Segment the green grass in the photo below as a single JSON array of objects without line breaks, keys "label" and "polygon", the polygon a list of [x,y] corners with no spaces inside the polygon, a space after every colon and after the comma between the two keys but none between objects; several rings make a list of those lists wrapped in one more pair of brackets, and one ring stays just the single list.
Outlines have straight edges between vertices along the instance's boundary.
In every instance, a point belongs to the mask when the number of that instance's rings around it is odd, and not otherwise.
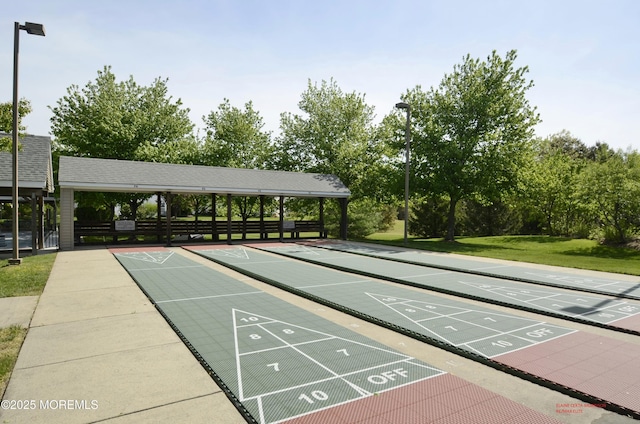
[{"label": "green grass", "polygon": [[10,377],[24,339],[28,330],[17,326],[12,326],[6,328],[0,329],[0,398],[2,398]]},{"label": "green grass", "polygon": [[21,265],[9,265],[7,260],[0,260],[0,297],[28,296],[41,294],[48,278],[54,261],[56,257],[55,253],[24,257]]},{"label": "green grass", "polygon": [[[496,236],[494,237],[458,237],[455,242],[446,242],[441,239],[421,239],[409,237],[408,242],[408,247],[431,251],[452,253],[559,266],[636,275],[640,275],[640,251],[634,249],[601,245],[593,240],[543,236]],[[367,237],[367,241],[395,245],[403,245],[403,221],[398,221],[393,229],[384,233],[377,233]]]}]

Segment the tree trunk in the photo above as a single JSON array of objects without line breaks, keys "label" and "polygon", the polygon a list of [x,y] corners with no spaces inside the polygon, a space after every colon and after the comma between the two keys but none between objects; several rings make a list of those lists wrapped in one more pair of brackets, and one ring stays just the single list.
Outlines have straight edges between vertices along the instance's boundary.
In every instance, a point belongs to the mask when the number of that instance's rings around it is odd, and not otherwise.
[{"label": "tree trunk", "polygon": [[448,220],[447,229],[447,233],[445,237],[445,241],[454,241],[455,233],[455,211],[458,200],[452,197],[449,203]]}]

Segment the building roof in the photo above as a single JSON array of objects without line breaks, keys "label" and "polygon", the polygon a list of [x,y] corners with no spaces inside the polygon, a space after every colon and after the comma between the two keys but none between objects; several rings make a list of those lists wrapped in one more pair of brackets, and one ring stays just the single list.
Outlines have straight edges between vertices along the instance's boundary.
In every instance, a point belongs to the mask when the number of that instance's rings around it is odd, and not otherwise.
[{"label": "building roof", "polygon": [[[45,193],[50,193],[54,192],[53,172],[51,150],[51,139],[47,136],[27,135],[19,138],[19,144],[21,148],[18,153],[18,184],[20,195],[30,195],[31,192],[38,191]],[[13,161],[11,152],[0,152],[0,194],[6,195],[11,194]],[[0,133],[0,137],[11,137],[11,134]]]},{"label": "building roof", "polygon": [[255,196],[327,197],[346,198],[351,194],[349,190],[335,175],[278,171],[188,165],[63,156],[60,158],[59,175],[59,184],[61,188],[71,188],[77,191],[126,192],[167,192],[189,194],[205,194],[210,193]]}]

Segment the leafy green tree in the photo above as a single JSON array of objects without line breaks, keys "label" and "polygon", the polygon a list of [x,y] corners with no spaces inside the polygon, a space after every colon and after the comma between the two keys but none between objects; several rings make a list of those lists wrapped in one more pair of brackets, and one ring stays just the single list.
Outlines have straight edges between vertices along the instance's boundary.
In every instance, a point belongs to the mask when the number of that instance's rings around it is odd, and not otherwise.
[{"label": "leafy green tree", "polygon": [[[364,95],[355,92],[347,93],[343,92],[334,79],[319,84],[308,81],[307,89],[303,92],[299,104],[300,114],[286,113],[281,114],[281,134],[276,140],[275,167],[285,170],[334,174],[351,190],[352,197],[349,203],[349,234],[360,237],[388,225],[387,210],[382,203],[388,196],[387,179],[386,140],[378,135],[373,124],[374,108],[366,104]],[[327,207],[327,228],[338,228],[339,214],[329,212],[335,209],[333,205]],[[290,207],[294,208],[296,202],[292,202]]]},{"label": "leafy green tree", "polygon": [[[168,95],[167,80],[157,79],[149,86],[142,86],[136,83],[131,75],[128,80],[118,82],[110,67],[106,66],[99,72],[95,82],[89,82],[81,90],[76,84],[67,88],[67,95],[57,101],[57,106],[51,108],[53,115],[51,119],[52,132],[55,137],[54,147],[58,153],[66,155],[130,160],[147,159],[151,148],[158,148],[168,143],[177,143],[188,137],[194,128],[188,116],[189,109],[183,107],[180,99],[175,101]],[[133,194],[109,194],[104,197],[110,205],[117,203],[128,203],[132,216],[136,216],[137,209],[149,196]]]},{"label": "leafy green tree", "polygon": [[[203,118],[206,126],[206,135],[203,150],[204,160],[207,165],[254,169],[262,169],[269,168],[269,163],[273,155],[273,147],[271,141],[271,134],[264,130],[264,122],[259,112],[255,110],[251,101],[247,102],[242,109],[231,105],[227,98],[216,109]],[[247,220],[258,206],[258,198],[252,197],[234,197],[233,201],[243,220]]]},{"label": "leafy green tree", "polygon": [[538,140],[536,147],[536,158],[525,171],[526,175],[526,196],[529,208],[539,217],[544,232],[550,235],[562,235],[566,236],[585,235],[588,231],[585,225],[583,205],[577,194],[577,186],[580,173],[584,167],[589,148],[564,131],[542,140]]},{"label": "leafy green tree", "polygon": [[[9,102],[5,103],[0,103],[0,131],[10,135],[13,131],[13,102]],[[21,121],[23,117],[31,113],[32,109],[30,102],[25,99],[21,99],[18,103],[19,120]],[[11,151],[12,140],[11,136],[0,136],[0,151]],[[19,135],[23,135],[27,128],[19,122],[18,125],[18,129]]]},{"label": "leafy green tree", "polygon": [[414,187],[418,187],[422,192],[437,195],[446,194],[449,199],[447,240],[454,240],[456,207],[459,201],[473,196],[490,201],[500,198],[517,187],[520,171],[527,164],[535,124],[539,121],[539,116],[525,97],[527,91],[533,86],[533,82],[526,79],[527,67],[515,68],[516,51],[509,51],[503,59],[495,51],[484,61],[466,56],[463,63],[455,66],[451,74],[446,75],[438,87],[425,92],[419,86],[407,92],[402,99],[412,106],[412,166],[416,181]]},{"label": "leafy green tree", "polygon": [[337,175],[351,191],[354,198],[364,197],[375,182],[384,145],[373,136],[374,109],[365,103],[365,96],[354,92],[345,94],[332,78],[329,82],[323,80],[320,85],[308,82],[307,90],[303,92],[298,105],[303,114],[282,113],[281,118],[281,136],[276,140],[278,169],[332,174]]},{"label": "leafy green tree", "polygon": [[578,190],[583,202],[588,205],[594,221],[602,232],[602,237],[606,242],[617,243],[624,243],[628,241],[630,236],[640,228],[640,154],[636,152],[625,152],[619,151],[606,161],[589,163],[582,173]]},{"label": "leafy green tree", "polygon": [[264,122],[258,111],[254,110],[252,101],[245,103],[244,110],[231,105],[228,99],[224,99],[216,111],[211,112],[203,118],[206,126],[206,135],[204,143],[204,154],[207,165],[254,169],[266,169],[273,152],[270,133],[263,130]]},{"label": "leafy green tree", "polygon": [[183,108],[181,100],[172,101],[172,97],[168,96],[167,81],[158,78],[148,87],[138,85],[131,75],[127,81],[118,82],[110,67],[105,67],[98,75],[95,82],[89,82],[82,90],[75,84],[67,89],[67,95],[57,101],[57,106],[51,108],[53,115],[51,119],[52,133],[56,139],[56,148],[68,155],[129,160],[137,159],[138,148],[145,145],[159,146],[165,143],[179,141],[186,137],[192,132],[193,126],[188,116],[189,108]]}]

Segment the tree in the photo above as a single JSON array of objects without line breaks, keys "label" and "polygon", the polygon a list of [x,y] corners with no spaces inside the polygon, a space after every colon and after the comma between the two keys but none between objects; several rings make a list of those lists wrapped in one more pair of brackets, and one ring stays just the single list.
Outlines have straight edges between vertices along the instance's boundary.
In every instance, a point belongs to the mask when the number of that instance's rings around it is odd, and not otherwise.
[{"label": "tree", "polygon": [[[118,82],[110,67],[105,66],[94,82],[89,82],[82,90],[75,84],[67,89],[67,95],[57,101],[57,106],[52,108],[52,133],[55,137],[54,148],[60,153],[66,155],[131,160],[147,159],[149,147],[155,148],[170,143],[177,143],[184,139],[192,132],[193,126],[188,116],[189,109],[183,108],[180,98],[174,102],[168,94],[167,81],[158,78],[148,87],[138,85],[131,75],[127,81]],[[148,196],[137,194],[110,194],[105,196],[109,204],[126,202],[130,205],[132,216],[136,216],[137,209]]]},{"label": "tree", "polygon": [[589,205],[593,219],[602,231],[604,242],[625,243],[633,232],[640,228],[640,155],[636,152],[626,152],[618,151],[606,161],[589,163],[582,174],[578,189],[584,203]]},{"label": "tree", "polygon": [[[229,100],[225,98],[216,111],[211,111],[208,116],[203,117],[206,127],[206,136],[203,149],[204,162],[209,165],[254,169],[262,169],[269,168],[269,163],[273,155],[273,147],[271,143],[271,134],[263,130],[264,122],[258,111],[254,110],[252,101],[245,103],[244,110],[231,105]],[[234,197],[233,201],[239,211],[243,221],[247,220],[252,214],[258,203],[257,198],[239,197]]]},{"label": "tree", "polygon": [[118,82],[110,67],[105,67],[98,75],[95,82],[89,82],[82,90],[75,84],[67,89],[67,95],[57,101],[57,106],[52,108],[52,133],[56,139],[56,148],[68,155],[131,160],[137,159],[137,150],[146,143],[155,147],[165,143],[178,141],[186,137],[192,132],[193,126],[188,117],[189,108],[182,108],[181,99],[173,102],[171,96],[167,95],[167,80],[157,79],[148,87],[138,85],[131,75],[127,81]]},{"label": "tree", "polygon": [[[13,102],[8,102],[4,103],[0,103],[0,131],[10,135],[13,131]],[[19,135],[23,135],[24,131],[26,131],[26,127],[21,124],[22,118],[30,113],[32,109],[30,102],[24,98],[18,101],[18,108],[19,118],[18,129]],[[0,151],[11,151],[12,138],[8,136],[0,137]]]},{"label": "tree", "polygon": [[[376,136],[373,122],[374,108],[366,104],[364,95],[354,92],[344,93],[335,80],[331,80],[313,84],[309,81],[298,105],[302,114],[282,113],[280,126],[281,134],[276,140],[276,165],[278,169],[307,172],[313,172],[336,175],[350,189],[352,196],[349,205],[349,230],[351,234],[362,236],[386,225],[385,208],[379,203],[385,195],[384,190],[378,190],[384,183],[378,177],[384,174],[381,170],[386,166],[384,159],[386,145],[384,140]],[[330,213],[332,207],[328,207],[328,227],[337,227],[338,215]],[[365,223],[364,211],[369,214]],[[377,203],[377,207],[372,207],[372,203]]]},{"label": "tree", "polygon": [[277,159],[278,168],[286,170],[335,174],[351,190],[353,198],[364,197],[372,183],[371,177],[375,172],[381,157],[381,146],[373,136],[373,108],[365,103],[364,95],[354,93],[344,93],[332,78],[329,82],[323,80],[320,85],[308,82],[307,90],[303,92],[298,105],[303,114],[299,115],[288,113],[281,114],[281,135],[276,141],[278,154]]},{"label": "tree", "polygon": [[445,76],[438,88],[431,88],[426,94],[419,86],[403,95],[403,100],[412,106],[413,168],[416,180],[415,184],[420,190],[437,195],[446,194],[449,199],[447,240],[454,240],[456,206],[460,200],[473,196],[493,202],[515,188],[518,182],[520,169],[526,166],[535,124],[539,121],[539,116],[524,96],[534,83],[525,79],[528,67],[515,68],[516,51],[509,51],[503,60],[495,51],[484,62],[467,55],[461,65],[455,65],[452,73]]},{"label": "tree", "polygon": [[564,131],[536,142],[536,156],[525,171],[527,181],[525,190],[529,208],[539,217],[544,231],[550,235],[559,235],[570,236],[579,234],[584,236],[585,228],[583,205],[577,194],[577,186],[580,174],[585,165],[588,149],[581,141],[573,137],[568,132]]},{"label": "tree", "polygon": [[231,105],[227,98],[218,106],[218,111],[213,111],[203,118],[206,126],[206,136],[204,144],[205,162],[210,165],[254,169],[263,169],[268,167],[268,162],[272,155],[271,134],[263,130],[264,122],[258,111],[254,110],[252,101],[245,103],[243,110]]}]

